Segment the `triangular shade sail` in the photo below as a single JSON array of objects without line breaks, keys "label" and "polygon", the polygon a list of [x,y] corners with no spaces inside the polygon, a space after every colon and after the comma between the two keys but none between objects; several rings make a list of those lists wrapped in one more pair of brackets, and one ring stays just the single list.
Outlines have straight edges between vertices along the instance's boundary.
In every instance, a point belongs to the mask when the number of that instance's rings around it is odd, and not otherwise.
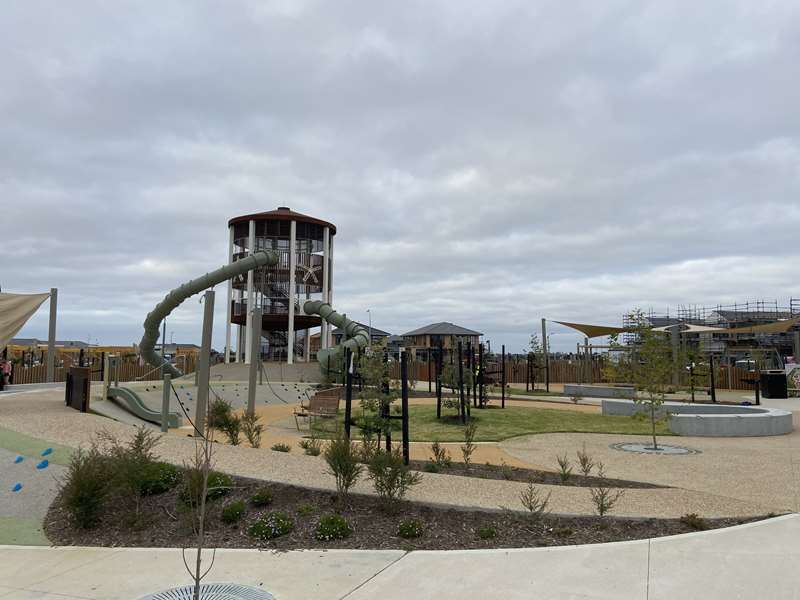
[{"label": "triangular shade sail", "polygon": [[34,294],[22,294],[0,293],[0,352],[4,349],[11,340],[30,318],[44,301],[49,298],[50,293]]},{"label": "triangular shade sail", "polygon": [[625,332],[630,330],[621,327],[587,324],[558,321],[553,321],[555,322],[577,330],[582,332],[586,337],[591,338],[611,335]]}]

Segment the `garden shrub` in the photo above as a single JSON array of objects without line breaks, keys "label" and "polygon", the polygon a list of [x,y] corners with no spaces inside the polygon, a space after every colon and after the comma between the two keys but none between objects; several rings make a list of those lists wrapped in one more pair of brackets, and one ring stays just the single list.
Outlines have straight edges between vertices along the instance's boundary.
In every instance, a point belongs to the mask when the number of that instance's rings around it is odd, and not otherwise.
[{"label": "garden shrub", "polygon": [[231,404],[222,398],[217,397],[212,401],[207,414],[207,424],[209,428],[222,429],[226,423],[233,416],[233,410]]},{"label": "garden shrub", "polygon": [[373,481],[374,487],[385,508],[392,509],[404,496],[407,490],[421,481],[421,475],[412,471],[404,464],[402,455],[398,448],[390,452],[386,451],[377,451],[368,465],[369,476]]},{"label": "garden shrub", "polygon": [[320,541],[329,541],[347,538],[352,532],[352,528],[346,519],[339,515],[332,514],[321,517],[315,531],[315,538]]},{"label": "garden shrub", "polygon": [[477,423],[472,420],[464,427],[464,438],[465,442],[461,447],[462,455],[466,470],[469,470],[471,461],[471,457],[477,447],[474,441],[477,430]]},{"label": "garden shrub", "polygon": [[268,488],[262,487],[255,492],[250,498],[250,502],[253,506],[258,507],[264,507],[272,504],[274,498],[272,491]]},{"label": "garden shrub", "polygon": [[286,513],[280,512],[270,512],[260,518],[249,527],[248,533],[253,537],[261,541],[266,541],[289,534],[294,528],[294,521]]},{"label": "garden shrub", "polygon": [[139,483],[139,492],[141,496],[155,495],[167,492],[175,487],[181,480],[181,469],[174,465],[163,462],[154,462],[146,466]]},{"label": "garden shrub", "polygon": [[434,441],[431,446],[432,455],[430,461],[439,468],[446,468],[451,466],[451,458],[448,452],[438,441]]},{"label": "garden shrub", "polygon": [[260,448],[261,442],[261,437],[264,430],[264,425],[259,422],[259,418],[255,413],[251,414],[245,413],[241,418],[241,429],[252,448]]},{"label": "garden shrub", "polygon": [[116,495],[123,501],[133,503],[137,515],[139,507],[139,497],[145,494],[153,484],[153,479],[158,477],[154,448],[160,441],[159,436],[150,429],[144,426],[139,426],[130,441],[124,443],[111,433],[104,431],[98,433],[98,450],[105,455],[108,465],[110,492]]},{"label": "garden shrub", "polygon": [[696,513],[689,513],[682,516],[679,520],[681,523],[691,528],[699,531],[708,530],[710,526],[707,520],[700,516]]},{"label": "garden shrub", "polygon": [[275,443],[271,448],[271,450],[279,452],[289,453],[291,451],[291,447],[287,444],[283,443]]},{"label": "garden shrub", "polygon": [[584,442],[582,450],[577,451],[577,455],[580,469],[584,476],[588,477],[595,465],[595,463],[590,454],[586,451],[586,447]]},{"label": "garden shrub", "polygon": [[421,537],[424,531],[423,525],[420,521],[413,519],[408,519],[400,522],[398,526],[398,536],[405,539],[412,539]]},{"label": "garden shrub", "polygon": [[559,471],[558,473],[562,484],[563,483],[567,483],[570,478],[572,474],[572,468],[571,463],[569,459],[566,454],[562,456],[557,456],[557,462],[559,466]]},{"label": "garden shrub", "polygon": [[306,455],[317,456],[321,455],[322,447],[322,442],[316,437],[312,436],[311,438],[300,440],[299,445],[304,451]]},{"label": "garden shrub", "polygon": [[245,503],[242,501],[236,501],[227,505],[222,509],[221,516],[222,522],[226,524],[234,524],[240,521],[245,512]]},{"label": "garden shrub", "polygon": [[623,490],[614,491],[609,485],[605,477],[604,466],[602,462],[598,462],[597,467],[598,484],[590,489],[591,498],[598,516],[603,517],[614,508],[618,501],[624,494]]},{"label": "garden shrub", "polygon": [[242,427],[242,421],[240,417],[231,413],[227,419],[218,427],[225,435],[230,445],[237,446],[240,444],[240,438]]},{"label": "garden shrub", "polygon": [[497,529],[493,526],[484,526],[477,529],[476,533],[481,540],[485,540],[492,539],[497,537]]},{"label": "garden shrub", "polygon": [[86,529],[95,526],[101,518],[103,503],[109,491],[109,477],[108,460],[102,454],[97,447],[93,446],[88,450],[77,450],[72,456],[64,479],[62,483],[62,500],[65,507],[78,527]]},{"label": "garden shrub", "polygon": [[340,500],[344,499],[355,484],[363,471],[363,467],[358,461],[358,456],[349,440],[340,430],[336,436],[327,446],[324,453],[325,459],[329,468],[328,472],[335,477],[337,492]]},{"label": "garden shrub", "polygon": [[435,463],[426,463],[423,468],[424,471],[430,473],[437,473],[441,470],[440,469]]},{"label": "garden shrub", "polygon": [[547,513],[547,509],[551,495],[549,492],[546,497],[542,495],[539,489],[537,489],[533,482],[529,482],[527,488],[520,493],[520,501],[524,508],[528,511],[528,515],[531,521],[536,522],[540,521]]},{"label": "garden shrub", "polygon": [[313,513],[315,509],[313,505],[305,503],[300,505],[295,509],[297,513],[302,516],[307,516]]},{"label": "garden shrub", "polygon": [[[179,496],[182,502],[195,506],[199,505],[203,482],[203,471],[192,467],[184,470],[183,480],[184,484]],[[211,500],[217,499],[222,497],[229,493],[233,486],[233,481],[228,475],[215,471],[211,471],[208,476],[206,499]]]}]

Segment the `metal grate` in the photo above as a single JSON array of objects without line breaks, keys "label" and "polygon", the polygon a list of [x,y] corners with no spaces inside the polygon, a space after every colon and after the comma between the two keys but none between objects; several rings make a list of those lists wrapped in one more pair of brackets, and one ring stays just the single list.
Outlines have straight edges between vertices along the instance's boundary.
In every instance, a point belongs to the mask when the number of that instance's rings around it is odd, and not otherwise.
[{"label": "metal grate", "polygon": [[[250,587],[227,583],[201,584],[200,600],[275,600],[274,596],[267,592]],[[145,596],[139,600],[192,600],[195,587],[190,585],[172,589]]]}]

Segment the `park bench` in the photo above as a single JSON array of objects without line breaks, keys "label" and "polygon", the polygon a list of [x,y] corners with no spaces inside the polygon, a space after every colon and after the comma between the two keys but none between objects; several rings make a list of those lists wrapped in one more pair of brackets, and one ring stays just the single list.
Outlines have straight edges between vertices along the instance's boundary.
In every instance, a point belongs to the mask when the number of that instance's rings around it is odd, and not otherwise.
[{"label": "park bench", "polygon": [[317,391],[308,401],[307,405],[301,401],[300,407],[294,410],[294,414],[296,425],[298,430],[300,429],[298,419],[302,417],[310,420],[316,417],[329,418],[336,417],[338,413],[342,390],[341,386]]}]

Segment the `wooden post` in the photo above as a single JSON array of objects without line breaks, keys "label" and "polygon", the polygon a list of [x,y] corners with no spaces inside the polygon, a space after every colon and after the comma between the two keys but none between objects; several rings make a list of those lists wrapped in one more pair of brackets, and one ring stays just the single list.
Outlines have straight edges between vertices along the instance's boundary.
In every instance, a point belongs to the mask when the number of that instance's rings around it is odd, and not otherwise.
[{"label": "wooden post", "polygon": [[204,313],[202,333],[201,348],[198,358],[198,387],[196,400],[195,427],[194,435],[204,437],[207,410],[210,374],[210,355],[213,327],[215,291],[209,290],[204,293]]},{"label": "wooden post", "polygon": [[162,433],[167,433],[169,428],[168,424],[171,390],[171,375],[168,373],[164,373],[163,378],[163,392],[162,396],[161,419],[160,429]]},{"label": "wooden post", "polygon": [[251,317],[251,332],[249,337],[250,343],[249,353],[250,359],[248,374],[248,395],[247,414],[251,416],[255,414],[256,393],[256,389],[258,368],[261,363],[261,354],[260,356],[262,325],[262,311],[260,307],[254,307]]},{"label": "wooden post", "polygon": [[58,292],[57,288],[51,288],[50,297],[50,307],[47,352],[46,381],[49,383],[55,382],[55,350],[56,334],[57,312],[57,298]]}]

